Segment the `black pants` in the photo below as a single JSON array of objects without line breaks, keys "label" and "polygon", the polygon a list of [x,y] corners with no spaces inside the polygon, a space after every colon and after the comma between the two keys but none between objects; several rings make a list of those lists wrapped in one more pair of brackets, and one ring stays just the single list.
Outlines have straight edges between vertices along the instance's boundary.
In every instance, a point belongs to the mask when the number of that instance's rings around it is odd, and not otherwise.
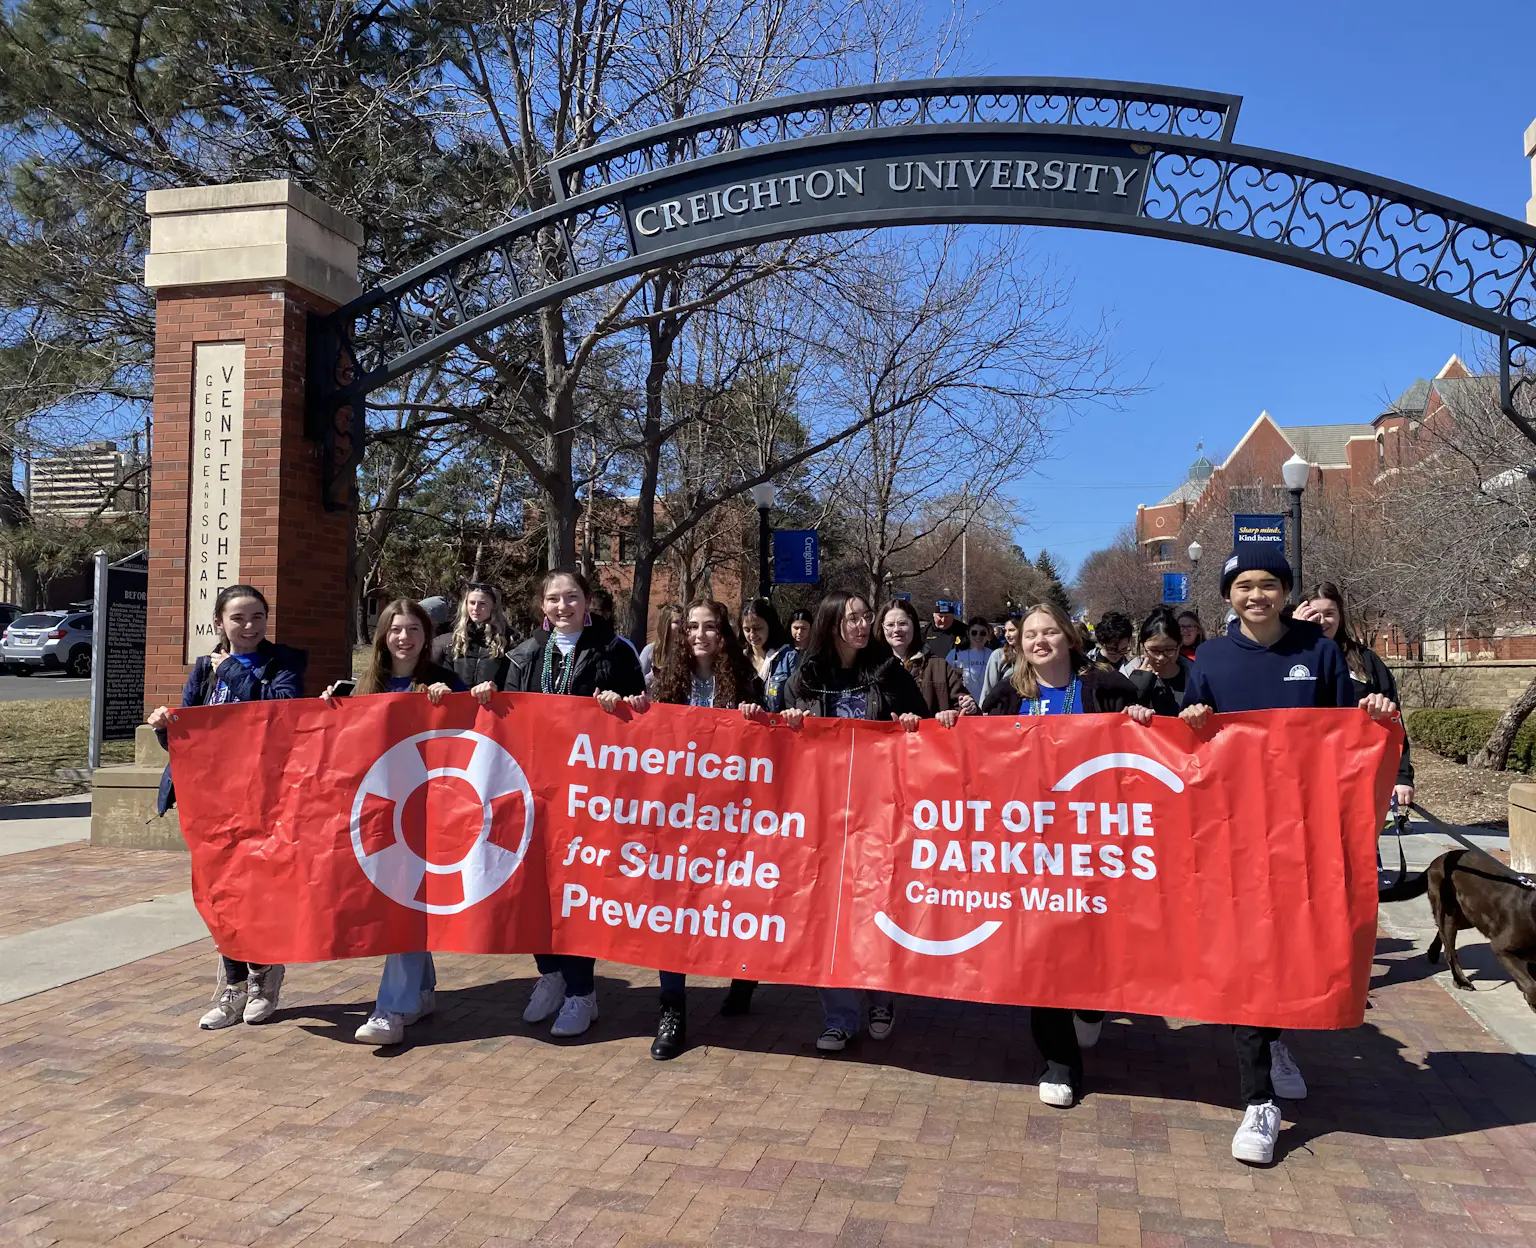
[{"label": "black pants", "polygon": [[1281,1036],[1281,1029],[1244,1026],[1233,1026],[1232,1031],[1237,1055],[1240,1078],[1240,1094],[1245,1105],[1261,1104],[1274,1099],[1275,1094],[1271,1078],[1271,1057],[1270,1044]]},{"label": "black pants", "polygon": [[[1074,1022],[1074,1011],[1060,1008],[1031,1007],[1031,1033],[1037,1048],[1046,1062],[1056,1062],[1068,1067],[1077,1083],[1082,1081],[1082,1058]],[[1100,1011],[1075,1011],[1087,1022],[1101,1022],[1104,1016]]]},{"label": "black pants", "polygon": [[260,973],[266,969],[266,964],[257,964],[234,960],[220,954],[226,983],[230,985],[239,985],[247,982],[251,970]]}]

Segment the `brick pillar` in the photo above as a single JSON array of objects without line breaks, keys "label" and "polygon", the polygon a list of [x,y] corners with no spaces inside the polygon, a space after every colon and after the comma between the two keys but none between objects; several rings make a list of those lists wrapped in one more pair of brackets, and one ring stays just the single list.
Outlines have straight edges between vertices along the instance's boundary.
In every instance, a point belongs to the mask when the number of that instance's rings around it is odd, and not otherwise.
[{"label": "brick pillar", "polygon": [[145,705],[176,704],[189,662],[210,647],[208,604],[221,586],[244,581],[260,588],[270,601],[270,638],[309,651],[309,693],[350,670],[348,583],[352,517],[322,508],[319,446],[304,437],[306,313],[329,311],[357,293],[356,266],[361,227],[288,180],[150,192],[151,239],[145,279],[157,298]]}]

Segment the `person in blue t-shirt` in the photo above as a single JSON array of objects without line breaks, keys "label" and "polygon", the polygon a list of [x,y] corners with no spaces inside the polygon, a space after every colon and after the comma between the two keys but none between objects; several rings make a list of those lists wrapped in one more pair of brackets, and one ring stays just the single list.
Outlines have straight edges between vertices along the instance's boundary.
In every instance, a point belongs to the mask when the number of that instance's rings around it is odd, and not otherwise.
[{"label": "person in blue t-shirt", "polygon": [[[446,694],[468,692],[464,682],[453,672],[431,661],[432,618],[420,603],[404,598],[388,602],[379,614],[369,664],[355,686],[357,695],[424,691],[433,705],[438,705]],[[355,1033],[356,1040],[382,1047],[401,1043],[407,1026],[435,1012],[435,967],[429,950],[387,955],[373,1011]],[[334,706],[338,687],[333,683],[320,696]]]},{"label": "person in blue t-shirt", "polygon": [[[239,584],[221,589],[214,602],[213,622],[218,638],[213,653],[197,658],[185,684],[181,706],[189,707],[302,697],[307,653],[267,641],[269,610],[265,596],[254,586]],[[213,1007],[199,1019],[201,1029],[222,1029],[238,1023],[260,1024],[269,1020],[277,1009],[285,968],[280,964],[248,963],[221,956]],[[165,747],[165,732],[174,713],[168,706],[158,706],[145,719]],[[158,813],[163,816],[176,800],[169,766],[165,767],[160,786]]]},{"label": "person in blue t-shirt", "polygon": [[[1200,645],[1185,686],[1181,718],[1197,732],[1205,728],[1212,714],[1265,709],[1360,706],[1377,719],[1392,718],[1399,708],[1380,693],[1358,698],[1342,650],[1313,622],[1286,618],[1285,605],[1293,584],[1292,570],[1282,551],[1267,545],[1236,550],[1224,566],[1221,589],[1236,616],[1226,633]],[[1232,1139],[1232,1157],[1251,1164],[1271,1163],[1282,1116],[1274,1098],[1303,1099],[1307,1086],[1277,1028],[1233,1027],[1246,1116]]]}]

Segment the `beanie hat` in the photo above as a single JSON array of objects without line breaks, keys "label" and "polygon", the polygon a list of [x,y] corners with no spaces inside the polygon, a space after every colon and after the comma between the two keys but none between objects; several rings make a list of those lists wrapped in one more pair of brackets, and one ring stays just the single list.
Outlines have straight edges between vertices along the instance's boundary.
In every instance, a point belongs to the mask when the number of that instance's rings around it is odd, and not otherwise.
[{"label": "beanie hat", "polygon": [[1293,572],[1282,547],[1268,543],[1246,545],[1236,550],[1224,565],[1220,587],[1221,597],[1229,597],[1232,584],[1241,573],[1251,571],[1264,571],[1274,574],[1289,592],[1294,583]]}]

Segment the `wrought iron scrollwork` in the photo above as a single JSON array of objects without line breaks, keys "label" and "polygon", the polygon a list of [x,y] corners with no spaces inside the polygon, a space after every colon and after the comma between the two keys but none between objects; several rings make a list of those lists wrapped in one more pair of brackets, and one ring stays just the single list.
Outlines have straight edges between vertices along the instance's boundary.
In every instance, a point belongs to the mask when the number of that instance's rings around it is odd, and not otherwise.
[{"label": "wrought iron scrollwork", "polygon": [[[1223,248],[1304,267],[1381,291],[1527,346],[1536,347],[1536,230],[1512,219],[1359,171],[1231,144],[1238,98],[1114,83],[979,79],[870,87],[798,97],[709,115],[604,145],[550,167],[551,178],[583,193],[479,236],[312,323],[309,393],[313,431],[326,442],[328,471],[348,477],[361,452],[362,423],[347,406],[426,362],[554,301],[668,263],[720,250],[706,239],[646,256],[631,255],[622,199],[638,186],[659,187],[699,171],[692,162],[707,157],[732,179],[751,178],[754,160],[780,158],[800,140],[816,137],[820,160],[835,159],[840,141],[863,144],[892,133],[1011,135],[1126,140],[1150,162],[1138,213],[1108,214],[1036,206],[967,214],[914,209],[910,221],[974,220],[1083,226],[1142,233]],[[772,241],[792,232],[766,215],[732,237],[731,249]]]},{"label": "wrought iron scrollwork", "polygon": [[562,199],[635,177],[665,171],[683,162],[810,137],[919,126],[1021,125],[1088,128],[1231,141],[1242,97],[1144,84],[1094,80],[982,78],[891,83],[770,99],[663,125],[553,161],[548,169],[557,197]]},{"label": "wrought iron scrollwork", "polygon": [[[1235,242],[1284,250],[1288,261],[1332,273],[1400,295],[1409,287],[1419,302],[1491,329],[1529,334],[1536,322],[1536,234],[1517,223],[1408,187],[1332,167],[1307,165],[1276,154],[1245,149],[1207,151],[1163,150],[1154,154],[1141,211],[1146,221],[1228,236]],[[1479,311],[1509,323],[1501,327],[1472,317]]]}]

